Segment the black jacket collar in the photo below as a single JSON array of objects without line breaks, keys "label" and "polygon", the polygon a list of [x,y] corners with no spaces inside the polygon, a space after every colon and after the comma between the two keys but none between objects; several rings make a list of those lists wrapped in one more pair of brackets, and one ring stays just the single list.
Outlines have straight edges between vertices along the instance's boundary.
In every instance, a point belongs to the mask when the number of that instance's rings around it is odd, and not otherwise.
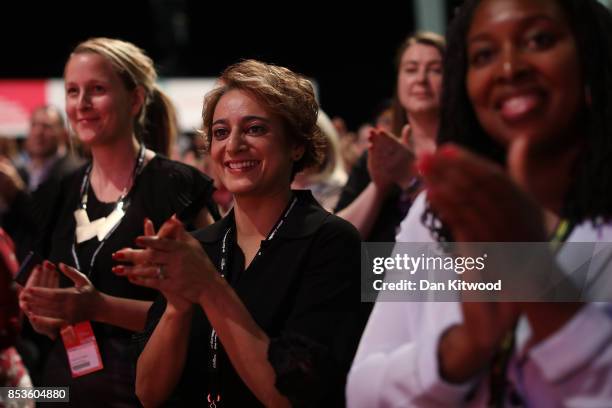
[{"label": "black jacket collar", "polygon": [[[281,237],[287,239],[300,239],[314,234],[327,218],[330,214],[321,207],[314,198],[309,190],[293,190],[293,194],[297,197],[298,201],[296,205],[290,214],[285,224],[278,230],[277,237]],[[233,209],[224,218],[217,222],[192,234],[203,243],[214,243],[221,240],[226,230],[235,225],[234,214]]]}]

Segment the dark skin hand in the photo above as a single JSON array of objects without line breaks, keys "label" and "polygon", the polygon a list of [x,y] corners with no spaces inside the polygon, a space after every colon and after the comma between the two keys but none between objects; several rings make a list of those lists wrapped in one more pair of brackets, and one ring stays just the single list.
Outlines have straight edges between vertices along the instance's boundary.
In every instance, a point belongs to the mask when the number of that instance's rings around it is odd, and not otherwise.
[{"label": "dark skin hand", "polygon": [[[524,187],[529,184],[524,170],[529,164],[529,159],[523,156],[533,152],[526,141],[522,140],[510,150],[509,164],[514,167],[507,171],[498,165],[454,145],[448,145],[441,148],[435,154],[423,156],[417,164],[426,186],[428,200],[432,208],[450,230],[461,252],[461,242],[544,242],[548,240],[543,218],[544,211],[532,195],[524,191]],[[454,383],[461,383],[474,376],[485,367],[507,333],[514,327],[519,316],[525,313],[533,329],[530,345],[536,344],[552,334],[565,324],[582,306],[578,303],[565,304],[561,311],[556,304],[545,303],[471,302],[462,302],[463,322],[448,329],[442,336],[439,346],[440,370],[443,377]],[[542,262],[548,267],[556,268],[552,254]],[[516,181],[509,174],[523,177]]]}]

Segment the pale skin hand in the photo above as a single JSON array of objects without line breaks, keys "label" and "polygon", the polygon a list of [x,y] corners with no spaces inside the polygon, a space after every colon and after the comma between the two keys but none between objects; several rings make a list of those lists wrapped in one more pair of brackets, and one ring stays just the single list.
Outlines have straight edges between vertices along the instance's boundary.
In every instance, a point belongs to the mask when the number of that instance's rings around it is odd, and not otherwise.
[{"label": "pale skin hand", "polygon": [[57,288],[59,285],[59,276],[53,264],[45,261],[44,265],[37,265],[29,278],[24,289],[20,291],[19,300],[20,307],[26,315],[35,331],[39,333],[47,336],[52,339],[56,338],[59,331],[62,327],[68,324],[65,320],[46,317],[37,314],[31,310],[29,304],[24,296],[24,292],[28,289],[37,287],[48,288]]},{"label": "pale skin hand", "polygon": [[410,183],[415,174],[413,166],[415,156],[409,147],[410,128],[407,124],[403,132],[401,140],[397,138],[387,131],[375,129],[371,129],[369,137],[370,145],[368,152],[368,171],[373,182],[384,191],[388,190],[394,183],[402,187]]},{"label": "pale skin hand", "polygon": [[152,302],[120,298],[101,293],[94,287],[86,276],[77,270],[64,264],[60,264],[60,271],[74,283],[74,287],[64,288],[52,287],[26,286],[20,295],[20,303],[34,326],[44,327],[44,334],[48,335],[52,332],[57,335],[57,330],[67,324],[74,324],[82,321],[91,320],[113,325],[133,331],[139,331],[143,329],[147,312]]},{"label": "pale skin hand", "polygon": [[[92,320],[117,326],[133,331],[141,331],[144,327],[146,316],[152,302],[115,297],[99,292],[92,284],[86,276],[74,268],[61,264],[59,269],[74,283],[74,287],[66,288],[50,287],[33,287],[24,289],[20,298],[30,314],[31,322],[40,326],[44,325],[48,327],[45,331],[55,331],[67,323],[72,324],[87,320]],[[144,227],[152,232],[152,225],[149,220]],[[207,211],[201,214],[207,215]]]},{"label": "pale skin hand", "polygon": [[[372,129],[370,136],[371,144],[368,155],[368,171],[372,180],[364,190],[345,208],[335,214],[348,221],[356,227],[363,239],[367,239],[377,218],[383,203],[392,185],[396,183],[400,185],[409,184],[412,177],[411,165],[414,157],[407,146],[407,140],[401,142],[388,132]],[[404,135],[407,139],[409,132],[408,126]]]},{"label": "pale skin hand", "polygon": [[[446,146],[433,155],[424,157],[419,163],[427,189],[430,205],[450,229],[457,242],[542,242],[547,240],[541,208],[532,197],[527,194],[497,165],[455,146]],[[466,381],[486,366],[505,334],[511,331],[520,313],[525,312],[535,326],[534,332],[539,333],[538,327],[549,318],[542,310],[550,306],[546,304],[493,303],[463,302],[462,307],[464,322],[451,328],[442,336],[439,346],[440,369],[443,376],[449,381],[458,383]],[[574,309],[568,307],[568,313],[558,320],[565,322]],[[540,310],[539,320],[534,320],[530,317],[535,315],[533,309]],[[548,329],[547,335],[555,331]],[[551,325],[558,329],[560,324]],[[554,265],[551,255],[550,265]]]},{"label": "pale skin hand", "polygon": [[[182,226],[175,220],[168,220],[176,225],[174,239],[155,237],[141,237],[137,240],[138,244],[153,251],[148,253],[142,251],[126,249],[121,251],[123,258],[136,264],[132,267],[124,267],[121,273],[127,276],[132,282],[160,290],[164,294],[173,294],[187,299],[201,306],[218,335],[235,369],[246,384],[262,403],[267,406],[282,407],[289,406],[288,400],[279,393],[275,386],[275,373],[267,358],[267,352],[270,340],[266,334],[255,322],[249,312],[234,291],[220,275],[203,250],[198,241],[185,232]],[[143,380],[147,373],[141,367],[169,367],[172,371],[171,383],[175,384],[184,364],[185,339],[181,340],[174,336],[166,335],[157,329],[150,341],[154,346],[147,346],[139,361],[137,384],[140,384],[140,394],[145,395],[155,391],[156,396],[150,399],[152,405],[163,402],[168,396],[168,388],[164,386],[164,392],[158,392],[156,378],[148,378],[148,385]],[[188,325],[184,314],[177,314],[166,311],[159,322],[170,327]],[[175,363],[159,357],[164,353],[157,353],[155,348],[167,350],[169,346],[178,349],[177,359],[181,362],[179,368]],[[157,279],[157,267],[150,264],[163,264],[167,279]]]},{"label": "pale skin hand", "polygon": [[71,279],[75,287],[67,288],[31,287],[24,290],[22,294],[22,298],[28,309],[36,315],[63,320],[71,324],[87,320],[94,314],[93,310],[100,301],[100,294],[93,286],[86,276],[82,274],[75,269],[64,264],[60,264],[59,270],[70,279]]}]

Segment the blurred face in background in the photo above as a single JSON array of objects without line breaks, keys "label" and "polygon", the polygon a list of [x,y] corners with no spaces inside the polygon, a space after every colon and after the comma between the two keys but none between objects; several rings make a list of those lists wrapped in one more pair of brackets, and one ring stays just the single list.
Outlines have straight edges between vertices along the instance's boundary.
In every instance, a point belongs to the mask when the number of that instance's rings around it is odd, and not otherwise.
[{"label": "blurred face in background", "polygon": [[485,0],[476,9],[468,35],[467,42],[468,55],[467,90],[475,112],[484,130],[502,144],[507,145],[516,137],[525,136],[543,141],[553,141],[556,145],[565,137],[573,141],[578,136],[577,119],[585,103],[585,94],[576,42],[564,12],[554,0]]},{"label": "blurred face in background", "polygon": [[433,46],[417,43],[408,47],[404,52],[400,60],[398,75],[398,83],[397,90],[400,103],[409,115],[435,112],[439,111],[442,80],[442,57],[438,49]]},{"label": "blurred face in background", "polygon": [[59,145],[64,140],[66,133],[58,113],[52,109],[44,108],[40,108],[35,110],[31,117],[30,127],[25,146],[29,156],[33,158],[45,159],[53,156],[57,153]]}]

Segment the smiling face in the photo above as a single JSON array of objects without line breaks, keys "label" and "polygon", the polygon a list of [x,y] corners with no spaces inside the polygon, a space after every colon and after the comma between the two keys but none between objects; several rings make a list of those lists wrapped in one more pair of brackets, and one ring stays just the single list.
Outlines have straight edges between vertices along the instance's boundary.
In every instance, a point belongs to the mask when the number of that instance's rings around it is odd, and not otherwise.
[{"label": "smiling face", "polygon": [[399,101],[404,109],[410,114],[415,114],[427,112],[438,111],[440,104],[440,98],[442,79],[442,57],[439,51],[434,46],[417,43],[410,46],[406,49],[401,57],[398,74],[398,85],[397,89]]},{"label": "smiling face", "polygon": [[219,99],[214,111],[211,132],[211,157],[215,173],[225,187],[236,196],[247,195],[267,195],[288,191],[290,184],[290,180],[293,164],[303,153],[303,148],[292,146],[285,133],[283,124],[278,117],[269,113],[256,98],[247,92],[235,89],[227,92]]},{"label": "smiling face", "polygon": [[568,137],[575,134],[576,121],[585,99],[579,60],[575,40],[564,13],[554,0],[485,0],[476,9],[467,38],[468,59],[467,90],[475,112],[484,130],[499,142],[506,145],[515,138],[525,136],[543,141]]},{"label": "smiling face", "polygon": [[82,142],[91,146],[98,144],[110,143],[117,138],[124,137],[131,137],[133,130],[133,121],[142,104],[138,92],[128,90],[110,62],[102,56],[95,53],[87,52],[73,55],[68,62],[65,69],[66,113],[72,127]]}]

